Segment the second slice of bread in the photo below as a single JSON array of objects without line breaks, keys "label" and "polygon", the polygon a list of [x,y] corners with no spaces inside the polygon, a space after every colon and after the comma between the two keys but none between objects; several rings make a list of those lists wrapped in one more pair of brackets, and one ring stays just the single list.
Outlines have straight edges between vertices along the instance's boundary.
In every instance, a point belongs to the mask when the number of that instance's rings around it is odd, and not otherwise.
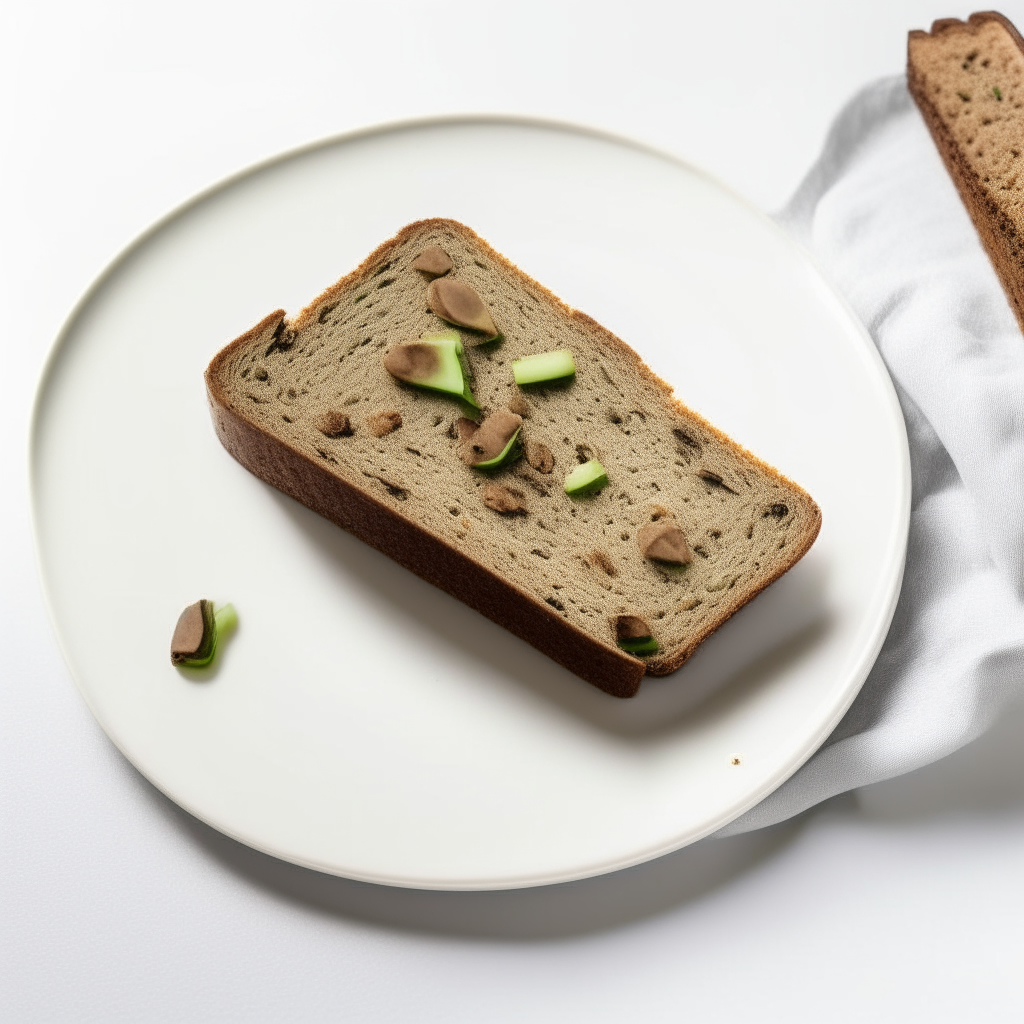
[{"label": "second slice of bread", "polygon": [[976,228],[1022,329],[1024,331],[1024,41],[1014,26],[1002,15],[992,11],[972,14],[966,23],[952,18],[935,21],[930,32],[914,30],[908,36],[907,83]]},{"label": "second slice of bread", "polygon": [[[644,674],[664,675],[678,668],[713,630],[802,557],[820,530],[820,509],[806,493],[675,400],[671,391],[624,342],[523,274],[467,227],[441,218],[409,225],[289,322],[278,310],[216,355],[205,375],[215,427],[226,448],[248,469],[518,635],[594,685],[616,696],[633,696]],[[485,414],[505,409],[523,417],[524,457],[491,474],[471,468],[460,457],[459,404],[452,399],[401,383],[388,374],[382,359],[395,346],[448,327],[426,305],[427,279],[412,263],[433,245],[441,248],[453,264],[449,277],[468,285],[481,296],[503,338],[471,348],[471,332],[463,332],[474,394]],[[553,349],[571,349],[577,374],[570,383],[521,389],[513,381],[512,360]],[[669,566],[644,557],[636,538],[645,527],[664,520],[680,526],[694,555],[688,566]],[[624,652],[616,644],[616,622],[623,616],[637,616],[648,624],[660,650],[646,660]],[[594,458],[604,464],[610,483],[596,494],[571,499],[561,485],[571,468]],[[495,487],[511,499],[495,502]]]}]

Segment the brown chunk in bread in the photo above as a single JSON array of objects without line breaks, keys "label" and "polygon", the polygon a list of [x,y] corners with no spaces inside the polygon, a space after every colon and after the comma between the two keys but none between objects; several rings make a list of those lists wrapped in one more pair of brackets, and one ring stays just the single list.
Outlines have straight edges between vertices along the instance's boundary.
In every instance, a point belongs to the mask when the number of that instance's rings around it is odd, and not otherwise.
[{"label": "brown chunk in bread", "polygon": [[366,421],[367,427],[374,436],[380,438],[396,430],[402,426],[403,420],[402,415],[396,411],[382,411],[369,416]]},{"label": "brown chunk in bread", "polygon": [[659,518],[658,520],[643,527],[636,536],[643,557],[671,564],[680,565],[688,564],[692,559],[692,555],[682,530],[671,519]]},{"label": "brown chunk in bread", "polygon": [[640,639],[651,637],[650,627],[642,617],[632,614],[618,615],[614,622],[616,641],[622,641]]},{"label": "brown chunk in bread", "polygon": [[429,379],[436,374],[440,366],[440,356],[437,346],[419,342],[413,342],[396,345],[386,354],[383,361],[385,369],[395,377],[411,383],[418,383]]},{"label": "brown chunk in bread", "polygon": [[498,337],[499,333],[486,306],[476,291],[464,282],[450,278],[439,278],[432,281],[427,290],[427,300],[430,310],[448,322],[480,332],[486,336],[484,340],[492,340]]},{"label": "brown chunk in bread", "polygon": [[504,450],[513,436],[522,426],[522,418],[508,411],[502,410],[487,416],[481,425],[470,433],[464,424],[473,422],[464,419],[459,421],[457,428],[461,436],[465,431],[460,448],[460,457],[469,465],[475,465],[497,458]]},{"label": "brown chunk in bread", "polygon": [[609,576],[614,578],[618,575],[618,571],[615,565],[606,552],[600,549],[595,549],[591,552],[590,559],[591,563],[599,568]]},{"label": "brown chunk in bread", "polygon": [[491,483],[484,488],[483,499],[485,506],[501,514],[506,515],[522,514],[528,512],[523,492],[511,489],[502,485]]},{"label": "brown chunk in bread", "polygon": [[554,456],[548,447],[541,442],[535,441],[526,443],[526,458],[531,467],[543,474],[551,474],[555,463]]},{"label": "brown chunk in bread", "polygon": [[316,421],[316,428],[327,437],[334,438],[345,436],[351,436],[353,432],[349,416],[342,412],[331,409],[323,413]]},{"label": "brown chunk in bread", "polygon": [[449,272],[453,266],[451,259],[440,246],[432,245],[423,250],[419,256],[412,262],[411,267],[433,277],[440,277]]}]

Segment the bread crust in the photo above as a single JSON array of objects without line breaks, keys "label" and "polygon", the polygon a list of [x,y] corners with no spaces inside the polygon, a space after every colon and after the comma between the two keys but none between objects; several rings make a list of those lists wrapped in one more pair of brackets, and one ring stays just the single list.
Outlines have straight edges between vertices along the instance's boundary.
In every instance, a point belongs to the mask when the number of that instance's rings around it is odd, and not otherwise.
[{"label": "bread crust", "polygon": [[[670,385],[655,374],[627,344],[584,313],[572,308],[497,252],[465,225],[449,219],[435,218],[410,224],[371,253],[356,269],[328,288],[289,322],[279,309],[223,348],[210,362],[205,375],[209,403],[216,433],[227,451],[247,469],[539,649],[560,664],[610,695],[623,698],[635,696],[644,675],[665,676],[678,669],[717,628],[803,557],[820,532],[821,511],[808,493],[677,400]],[[778,480],[806,507],[808,526],[791,541],[789,559],[754,587],[740,590],[719,615],[680,650],[644,661],[589,636],[540,601],[381,502],[362,487],[316,461],[252,421],[233,404],[222,374],[235,352],[264,336],[269,346],[287,332],[297,333],[316,321],[323,309],[338,301],[354,284],[372,276],[409,237],[430,228],[440,228],[468,238],[506,273],[530,289],[540,292],[569,318],[599,334],[610,345],[627,354],[639,373],[659,389],[671,409],[699,424],[732,452]]]},{"label": "bread crust", "polygon": [[930,94],[925,72],[919,59],[922,47],[927,47],[929,42],[953,34],[976,35],[984,25],[998,23],[1024,56],[1024,39],[1013,24],[998,11],[972,13],[966,21],[946,17],[934,21],[930,31],[913,30],[908,33],[907,74],[908,88],[922,114],[942,159],[969,214],[1009,301],[1020,327],[1024,332],[1024,251],[1018,229],[995,193],[990,189],[954,136],[938,105]]}]

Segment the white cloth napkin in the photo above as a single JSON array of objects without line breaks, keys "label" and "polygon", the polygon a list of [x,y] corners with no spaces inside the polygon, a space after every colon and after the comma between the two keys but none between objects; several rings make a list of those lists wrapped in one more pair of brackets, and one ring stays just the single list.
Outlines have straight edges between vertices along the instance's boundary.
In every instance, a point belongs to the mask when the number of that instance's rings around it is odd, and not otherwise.
[{"label": "white cloth napkin", "polygon": [[812,251],[867,327],[893,378],[906,421],[912,464],[913,496],[906,570],[898,608],[882,651],[854,705],[821,749],[781,788],[717,835],[730,835],[777,823],[833,795],[911,771],[947,755],[981,735],[1024,690],[1024,339],[975,231],[901,77],[877,82],[856,96],[837,117],[820,158],[778,219]]}]

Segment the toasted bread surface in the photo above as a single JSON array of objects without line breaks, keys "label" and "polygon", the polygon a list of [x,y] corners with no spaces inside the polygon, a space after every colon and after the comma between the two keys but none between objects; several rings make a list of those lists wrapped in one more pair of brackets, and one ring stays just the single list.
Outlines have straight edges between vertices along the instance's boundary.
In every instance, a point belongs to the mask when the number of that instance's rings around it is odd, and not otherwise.
[{"label": "toasted bread surface", "polygon": [[[664,675],[678,668],[710,633],[803,556],[819,532],[821,513],[809,495],[686,408],[626,344],[522,273],[466,226],[438,218],[409,225],[289,322],[279,310],[218,353],[205,374],[214,422],[223,444],[245,467],[507,628],[596,686],[618,697],[635,695],[643,674]],[[434,245],[450,257],[453,277],[479,293],[503,337],[488,345],[470,331],[460,332],[482,415],[508,409],[521,416],[524,457],[492,473],[477,471],[460,458],[459,420],[466,411],[451,398],[398,382],[383,366],[384,355],[395,346],[448,327],[426,304],[429,277],[411,264]],[[577,375],[568,382],[520,389],[513,381],[511,361],[526,355],[566,347],[574,353]],[[667,518],[682,528],[694,556],[687,566],[672,566],[643,557],[637,537],[644,527]],[[660,649],[642,660],[616,646],[616,620],[626,614],[644,618]],[[610,481],[598,494],[570,499],[561,484],[574,465],[599,459]],[[345,416],[350,429],[338,437],[320,428]],[[511,500],[495,501],[496,487],[505,489]]]},{"label": "toasted bread surface", "polygon": [[938,19],[929,32],[911,31],[908,40],[907,84],[921,111],[941,155],[971,217],[1019,322],[1024,331],[1024,41],[1014,26],[998,12],[978,12],[964,22],[953,19]]}]

